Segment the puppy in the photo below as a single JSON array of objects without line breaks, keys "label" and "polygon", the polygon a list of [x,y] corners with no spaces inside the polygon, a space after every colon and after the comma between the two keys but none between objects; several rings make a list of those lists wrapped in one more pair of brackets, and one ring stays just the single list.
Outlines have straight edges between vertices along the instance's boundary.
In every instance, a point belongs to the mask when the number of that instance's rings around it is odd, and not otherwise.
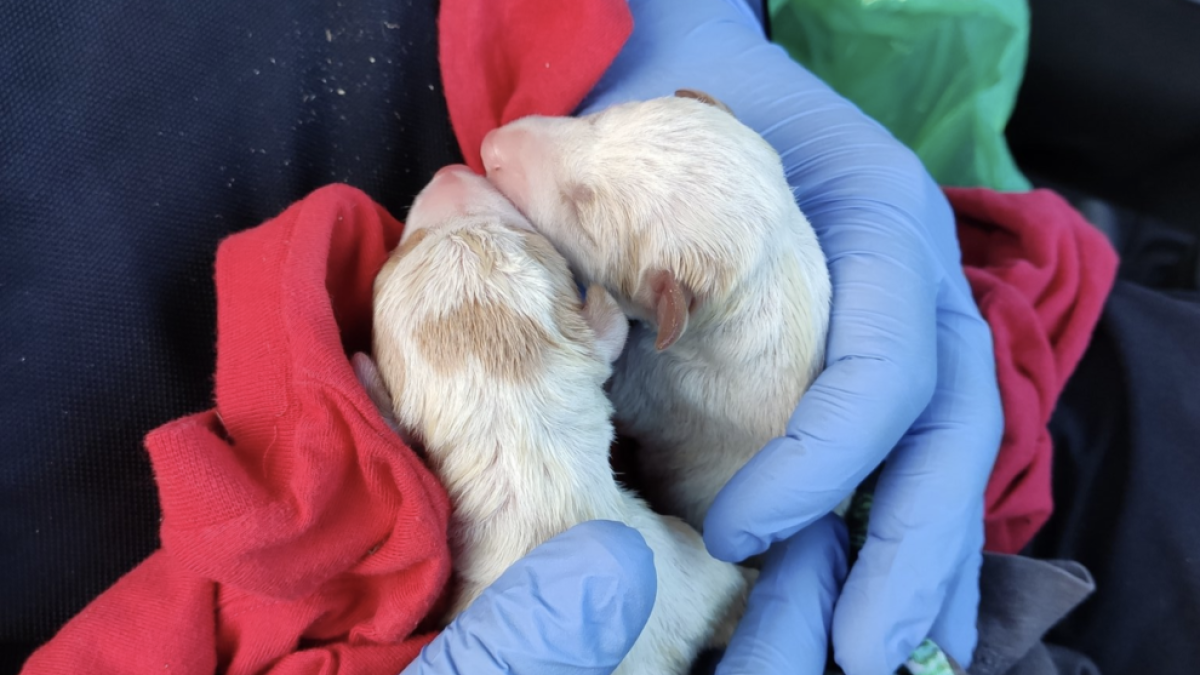
[{"label": "puppy", "polygon": [[625,104],[581,118],[528,117],[492,131],[480,148],[488,177],[564,255],[581,281],[606,287],[635,322],[626,351],[616,364],[610,390],[618,429],[639,445],[637,461],[648,494],[660,510],[681,516],[698,530],[719,489],[771,439],[781,435],[800,398],[822,369],[830,309],[831,285],[825,259],[812,228],[795,203],[778,154],[758,134],[738,121],[725,106],[704,93],[682,90],[676,96]]},{"label": "puppy", "polygon": [[402,240],[378,274],[374,289],[374,356],[398,426],[412,434],[448,492],[453,508],[451,541],[456,582],[448,623],[513,563],[547,539],[585,520],[618,520],[638,529],[653,552],[658,580],[656,601],[647,625],[616,673],[686,673],[702,647],[725,639],[745,600],[749,579],[738,567],[710,558],[698,533],[678,519],[660,516],[616,482],[608,459],[613,438],[612,407],[602,388],[626,339],[628,324],[619,307],[602,287],[592,287],[582,304],[565,260],[487,180],[460,165],[441,169],[413,204]]}]

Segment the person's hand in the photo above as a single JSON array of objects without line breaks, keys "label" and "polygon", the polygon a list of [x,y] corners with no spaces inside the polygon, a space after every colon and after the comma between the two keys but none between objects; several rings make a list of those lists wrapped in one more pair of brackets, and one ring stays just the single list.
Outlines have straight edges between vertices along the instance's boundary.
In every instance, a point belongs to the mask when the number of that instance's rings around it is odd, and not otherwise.
[{"label": "person's hand", "polygon": [[829,514],[770,548],[765,557],[757,580],[751,590],[748,605],[717,668],[716,673],[729,673],[822,675],[825,671],[828,646],[828,629],[839,590],[846,577],[847,532],[844,523],[835,515]]},{"label": "person's hand", "polygon": [[[835,661],[850,675],[874,675],[893,671],[926,636],[962,664],[969,664],[975,644],[985,487],[999,446],[1002,422],[990,331],[979,314],[962,271],[951,208],[916,157],[878,125],[767,41],[753,13],[741,0],[629,0],[635,26],[631,39],[578,112],[594,112],[616,103],[670,95],[679,88],[699,89],[716,97],[779,151],[797,202],[815,228],[830,266],[834,300],[825,371],[800,401],[784,437],[772,441],[725,486],[707,516],[703,536],[712,555],[734,562],[787,543],[832,509],[886,458],[871,510],[868,539],[837,600],[831,627]],[[797,630],[806,644],[824,644],[819,617],[808,613],[792,633],[783,629],[799,617],[778,600],[767,608],[760,597],[752,599],[751,612],[760,619],[739,632],[718,672],[744,672],[728,662],[743,648],[769,655],[761,672],[819,674],[813,663],[792,657]],[[777,590],[804,604],[808,586],[779,584]],[[811,564],[834,568],[837,558],[813,556]]]},{"label": "person's hand", "polygon": [[588,521],[544,543],[512,566],[430,643],[401,675],[503,675],[511,673],[554,673],[560,675],[609,675],[626,655],[648,621],[657,591],[653,554],[637,531],[612,521]]}]

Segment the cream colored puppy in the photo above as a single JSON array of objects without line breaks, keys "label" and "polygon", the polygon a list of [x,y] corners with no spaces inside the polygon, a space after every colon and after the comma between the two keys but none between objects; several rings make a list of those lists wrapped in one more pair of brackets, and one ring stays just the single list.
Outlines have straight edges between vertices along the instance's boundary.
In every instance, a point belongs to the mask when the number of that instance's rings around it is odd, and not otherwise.
[{"label": "cream colored puppy", "polygon": [[[446,488],[452,503],[452,550],[457,583],[447,623],[518,559],[551,537],[580,522],[595,519],[619,520],[639,530],[653,552],[658,578],[656,602],[647,625],[617,673],[686,673],[702,646],[727,639],[733,617],[740,614],[748,584],[742,569],[710,558],[697,532],[678,519],[660,516],[616,482],[609,460],[612,407],[602,388],[624,344],[628,325],[618,306],[601,287],[592,288],[582,304],[565,260],[487,180],[458,165],[441,170],[414,202],[402,240],[375,279],[373,352],[397,422],[423,447],[428,461]],[[377,403],[387,398],[373,391]]]},{"label": "cream colored puppy", "polygon": [[829,320],[831,287],[825,259],[812,227],[796,205],[777,152],[756,133],[738,121],[726,107],[701,92],[682,90],[676,96],[619,105],[582,118],[527,117],[489,133],[481,148],[488,177],[564,255],[581,281],[606,287],[635,322],[626,351],[615,366],[611,390],[619,430],[639,442],[637,460],[647,491],[661,510],[681,516],[698,529],[720,488],[772,438],[782,435],[798,401],[822,369]]}]

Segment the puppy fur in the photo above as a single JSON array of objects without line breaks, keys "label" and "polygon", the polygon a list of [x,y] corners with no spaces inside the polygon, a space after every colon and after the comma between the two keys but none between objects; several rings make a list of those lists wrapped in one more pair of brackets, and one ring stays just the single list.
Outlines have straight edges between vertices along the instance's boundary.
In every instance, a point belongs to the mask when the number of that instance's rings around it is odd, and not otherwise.
[{"label": "puppy fur", "polygon": [[647,491],[661,510],[678,515],[699,530],[719,489],[770,440],[783,434],[798,401],[823,368],[832,290],[825,259],[812,227],[795,203],[778,154],[758,134],[738,121],[727,107],[702,92],[682,90],[676,96],[624,104],[581,118],[527,117],[490,133],[481,148],[488,178],[551,240],[583,282],[605,286],[635,322],[626,351],[616,364],[610,390],[619,430],[639,443],[638,463]]},{"label": "puppy fur", "polygon": [[702,647],[726,639],[744,604],[750,578],[739,567],[709,557],[697,532],[677,518],[660,516],[616,482],[609,461],[612,405],[602,389],[623,346],[629,324],[617,305],[601,286],[591,288],[582,304],[565,260],[485,178],[458,167],[442,170],[415,200],[402,241],[375,278],[373,353],[397,421],[423,446],[428,461],[448,491],[453,507],[451,530],[456,588],[446,623],[464,609],[508,567],[544,541],[578,523],[594,519],[618,520],[638,529],[653,552],[659,585],[649,622],[616,673],[686,673]]}]

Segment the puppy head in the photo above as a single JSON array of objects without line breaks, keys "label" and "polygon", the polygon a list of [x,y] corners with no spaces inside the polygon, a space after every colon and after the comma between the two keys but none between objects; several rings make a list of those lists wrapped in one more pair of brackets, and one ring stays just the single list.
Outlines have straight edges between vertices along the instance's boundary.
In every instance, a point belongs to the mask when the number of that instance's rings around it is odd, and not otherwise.
[{"label": "puppy head", "polygon": [[707,302],[719,307],[723,298],[754,268],[773,229],[787,224],[787,211],[796,207],[778,155],[759,135],[738,121],[724,105],[702,92],[682,90],[675,96],[624,104],[581,118],[527,117],[495,130],[485,137],[481,150],[488,178],[556,245],[582,280],[609,288],[628,314],[658,327],[658,348],[666,348],[683,334],[693,309]]},{"label": "puppy head", "polygon": [[571,382],[600,389],[624,343],[627,322],[617,305],[601,288],[588,293],[586,306],[581,301],[565,260],[487,180],[461,165],[441,170],[414,201],[402,240],[376,277],[374,291],[374,350],[380,373],[392,398],[397,418],[404,427],[419,431],[428,448],[450,441],[461,422],[490,397],[512,392],[544,392]]}]

